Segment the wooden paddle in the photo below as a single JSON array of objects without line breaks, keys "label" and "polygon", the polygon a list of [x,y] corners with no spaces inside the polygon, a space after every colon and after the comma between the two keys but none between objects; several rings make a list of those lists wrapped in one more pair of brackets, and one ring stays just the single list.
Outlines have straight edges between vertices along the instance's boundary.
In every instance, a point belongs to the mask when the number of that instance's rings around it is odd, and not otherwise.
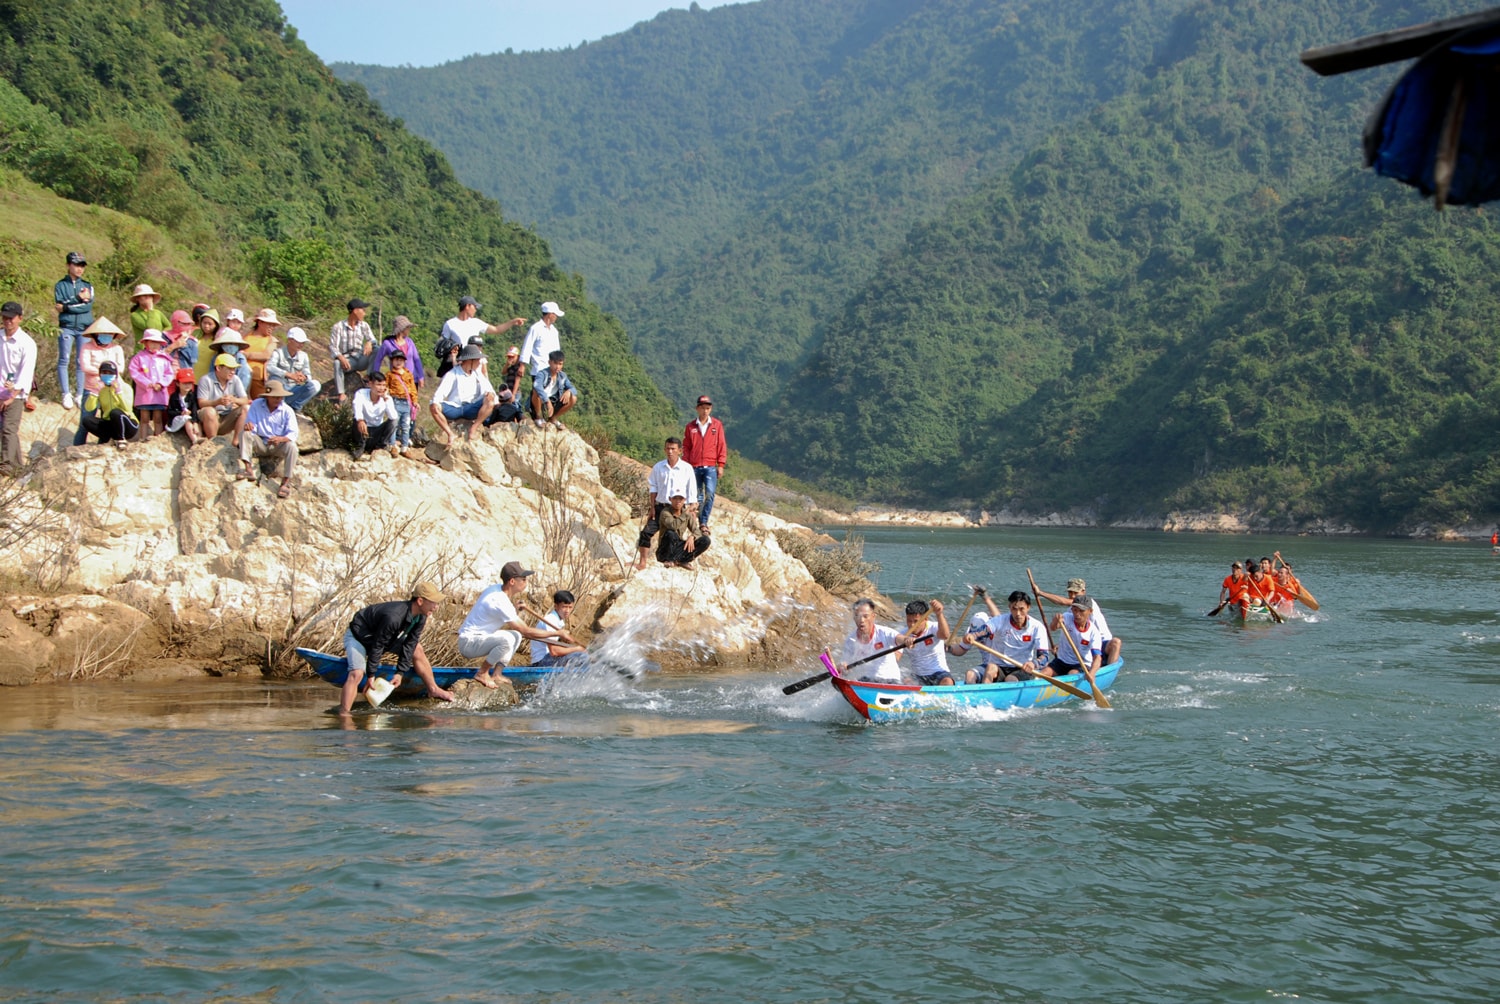
[{"label": "wooden paddle", "polygon": [[[1310,609],[1316,611],[1320,609],[1320,605],[1316,599],[1298,581],[1298,588],[1299,592],[1297,599]],[[1279,551],[1273,552],[1275,558],[1295,576],[1292,566],[1282,558]]]},{"label": "wooden paddle", "polygon": [[959,624],[963,632],[967,634],[968,616],[974,604],[980,594],[978,590],[971,586],[971,594],[970,599],[957,623]]},{"label": "wooden paddle", "polygon": [[[1044,681],[1086,702],[1092,699],[1090,694],[1058,679],[1039,673],[1034,673],[1032,678]],[[996,650],[976,641],[973,645],[997,657],[1016,668],[1024,668],[1024,664]]]},{"label": "wooden paddle", "polygon": [[1269,612],[1276,623],[1281,624],[1285,621],[1274,608],[1271,603],[1260,589],[1252,576],[1247,575],[1247,582],[1250,588],[1253,590]]},{"label": "wooden paddle", "polygon": [[[863,664],[874,661],[892,653],[905,649],[929,637],[929,635],[924,635],[913,639],[902,645],[873,654],[850,663],[845,669],[850,669]],[[822,682],[832,676],[829,672],[825,671],[816,675],[786,686],[782,688],[785,695],[790,695],[801,691]]]},{"label": "wooden paddle", "polygon": [[1211,617],[1215,617],[1221,612],[1224,607],[1228,605],[1229,600],[1225,599],[1205,616]]},{"label": "wooden paddle", "polygon": [[[1094,702],[1101,708],[1110,709],[1112,705],[1098,686],[1091,668],[1086,661],[1079,650],[1077,644],[1067,630],[1066,625],[1062,625],[1061,629],[1078,659],[1080,669],[1089,683]],[[1029,567],[1027,573],[1038,609],[1045,623],[1046,617],[1044,607],[1041,600],[1041,594]]]}]

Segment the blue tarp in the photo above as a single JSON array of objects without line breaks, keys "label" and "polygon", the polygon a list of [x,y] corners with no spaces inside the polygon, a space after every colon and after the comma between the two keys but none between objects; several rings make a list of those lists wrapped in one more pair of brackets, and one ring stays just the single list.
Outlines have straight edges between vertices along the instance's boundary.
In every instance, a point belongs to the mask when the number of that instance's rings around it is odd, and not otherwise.
[{"label": "blue tarp", "polygon": [[1429,52],[1400,77],[1367,123],[1364,134],[1365,162],[1379,174],[1413,185],[1425,195],[1433,195],[1439,188],[1435,174],[1444,122],[1456,99],[1463,102],[1462,124],[1446,203],[1473,205],[1500,198],[1500,26],[1472,30]]}]

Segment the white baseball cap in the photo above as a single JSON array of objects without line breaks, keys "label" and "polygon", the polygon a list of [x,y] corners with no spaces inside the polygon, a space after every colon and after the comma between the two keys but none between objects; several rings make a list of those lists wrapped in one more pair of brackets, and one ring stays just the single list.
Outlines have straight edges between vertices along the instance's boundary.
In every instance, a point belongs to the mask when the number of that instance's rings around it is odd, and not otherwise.
[{"label": "white baseball cap", "polygon": [[292,326],[286,331],[285,338],[289,341],[295,340],[305,342],[307,337],[303,329],[297,326]]},{"label": "white baseball cap", "polygon": [[552,301],[547,301],[542,304],[540,308],[540,313],[544,315],[549,313],[554,314],[559,317],[565,316],[564,312],[560,309],[557,303]]}]

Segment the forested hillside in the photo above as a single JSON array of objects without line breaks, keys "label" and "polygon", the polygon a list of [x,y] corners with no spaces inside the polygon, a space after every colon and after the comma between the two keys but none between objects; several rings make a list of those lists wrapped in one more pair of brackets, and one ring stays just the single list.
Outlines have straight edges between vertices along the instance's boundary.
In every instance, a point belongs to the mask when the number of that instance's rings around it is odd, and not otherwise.
[{"label": "forested hillside", "polygon": [[427,70],[335,65],[339,76],[364,83],[383,106],[450,153],[461,176],[549,235],[566,265],[586,273],[608,307],[621,315],[652,374],[682,408],[707,389],[746,437],[756,430],[826,323],[913,226],[1015,162],[1054,128],[1143,79],[1184,0],[922,0],[763,0],[706,11],[668,11],[626,33],[568,51],[478,56]]},{"label": "forested hillside", "polygon": [[1499,239],[1485,211],[1434,212],[1410,190],[1359,171],[1359,127],[1399,68],[1322,80],[1296,62],[1301,49],[1469,10],[1456,2],[1313,0],[1009,3],[768,0],[704,13],[672,12],[621,36],[571,51],[470,60],[432,71],[358,71],[393,109],[441,77],[442,133],[484,157],[492,135],[530,144],[527,156],[491,157],[492,190],[562,234],[570,260],[592,253],[640,348],[680,405],[701,386],[729,400],[739,445],[819,484],[877,501],[970,502],[1028,510],[1086,505],[1111,518],[1183,508],[1255,510],[1295,523],[1321,515],[1379,529],[1490,518],[1500,512],[1500,469],[1488,459],[1486,434],[1500,426],[1500,399],[1493,387]]},{"label": "forested hillside", "polygon": [[[491,319],[532,314],[544,298],[565,303],[569,370],[583,388],[591,417],[629,448],[653,453],[661,430],[673,423],[672,410],[632,355],[622,326],[587,298],[582,278],[558,268],[546,244],[529,230],[502,218],[498,204],[459,184],[442,154],[382,113],[361,88],[341,83],[304,47],[273,0],[178,0],[111,5],[67,0],[0,0],[0,160],[67,198],[128,212],[167,229],[177,242],[213,259],[215,268],[258,285],[268,298],[297,317],[330,320],[336,304],[357,293],[377,300],[387,326],[398,312],[411,316],[429,343],[462,294],[476,295]],[[143,240],[115,221],[109,240],[117,249]],[[153,275],[148,252],[139,264],[147,276],[171,288],[172,277]],[[26,233],[6,235],[24,246]]]},{"label": "forested hillside", "polygon": [[819,356],[793,386],[761,448],[788,458],[792,471],[862,495],[915,499],[944,495],[1023,509],[1088,505],[1116,517],[1175,508],[1259,510],[1295,521],[1328,514],[1371,528],[1474,519],[1500,510],[1500,469],[1490,458],[1487,432],[1500,425],[1494,366],[1500,344],[1500,238],[1488,213],[1460,210],[1437,215],[1410,190],[1356,170],[1358,125],[1393,73],[1333,81],[1317,79],[1280,55],[1412,17],[1393,6],[1351,26],[1326,28],[1337,5],[1202,5],[1185,14],[1175,35],[1196,40],[1147,84],[1046,143],[1014,171],[911,237],[829,328]]}]

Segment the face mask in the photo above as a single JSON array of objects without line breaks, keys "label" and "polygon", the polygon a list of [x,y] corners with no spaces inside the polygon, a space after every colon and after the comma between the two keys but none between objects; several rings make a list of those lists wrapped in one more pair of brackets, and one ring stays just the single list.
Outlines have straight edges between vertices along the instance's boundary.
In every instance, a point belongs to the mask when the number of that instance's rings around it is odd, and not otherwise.
[{"label": "face mask", "polygon": [[98,344],[106,346],[112,343],[113,339],[113,335],[104,334],[100,334],[96,336]]},{"label": "face mask", "polygon": [[115,381],[115,374],[103,374],[100,378],[102,383],[106,386],[110,385]]}]

